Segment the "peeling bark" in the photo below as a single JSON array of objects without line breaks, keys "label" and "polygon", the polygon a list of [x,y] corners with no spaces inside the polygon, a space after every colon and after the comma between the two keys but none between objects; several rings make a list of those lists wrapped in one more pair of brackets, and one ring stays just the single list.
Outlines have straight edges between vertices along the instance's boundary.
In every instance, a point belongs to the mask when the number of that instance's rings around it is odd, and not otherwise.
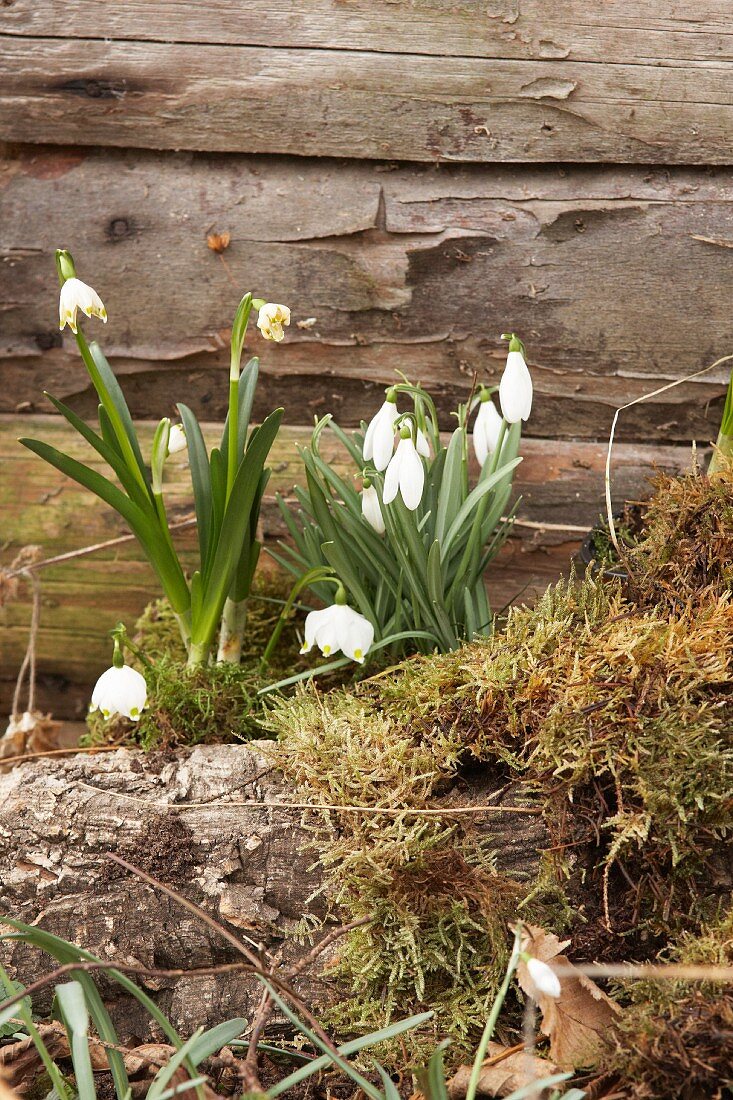
[{"label": "peeling bark", "polygon": [[[121,750],[108,754],[29,763],[0,778],[0,912],[40,926],[97,954],[105,961],[162,968],[205,967],[239,960],[231,945],[191,914],[105,857],[112,850],[191,899],[234,932],[282,952],[287,965],[308,950],[293,935],[303,918],[334,920],[328,909],[301,810],[276,809],[266,803],[299,801],[296,793],[283,784],[273,764],[274,745],[200,747],[166,756]],[[143,985],[184,1034],[238,1014],[252,1019],[260,987],[248,976],[148,979]],[[495,844],[500,869],[524,876],[537,867],[537,851],[548,843],[541,820],[494,812],[476,820],[476,830],[488,832]],[[135,1001],[106,979],[101,984],[123,1039],[156,1034]],[[50,969],[49,959],[24,946],[11,946],[0,953],[14,975],[27,982]],[[298,981],[299,992],[311,1003],[321,1007],[340,994],[333,982],[311,972]],[[485,782],[448,793],[442,805],[481,804],[492,792]],[[512,804],[518,792],[509,789],[497,804]],[[185,802],[211,803],[202,808],[179,809]],[[227,806],[227,801],[245,801],[250,806]]]}]

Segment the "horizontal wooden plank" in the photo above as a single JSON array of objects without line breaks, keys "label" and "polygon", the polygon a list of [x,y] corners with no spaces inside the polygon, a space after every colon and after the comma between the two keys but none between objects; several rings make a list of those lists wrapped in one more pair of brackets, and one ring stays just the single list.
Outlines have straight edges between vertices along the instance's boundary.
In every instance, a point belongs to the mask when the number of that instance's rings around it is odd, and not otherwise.
[{"label": "horizontal wooden plank", "polygon": [[[228,324],[240,294],[248,288],[293,307],[294,320],[283,345],[264,345],[254,333],[249,345],[263,356],[257,415],[283,402],[290,424],[332,410],[345,425],[359,423],[400,369],[436,393],[446,428],[454,402],[465,394],[473,372],[496,383],[504,362],[500,333],[514,328],[526,340],[537,393],[528,432],[541,437],[603,439],[617,405],[706,366],[730,350],[731,246],[733,242],[733,170],[468,166],[398,168],[310,159],[24,148],[0,161],[0,297],[2,309],[0,412],[47,410],[41,392],[47,389],[85,413],[94,412],[95,400],[71,335],[58,333],[53,247],[72,246],[81,275],[101,291],[111,317],[107,326],[88,323],[114,362],[137,416],[165,415],[183,395],[202,417],[218,419],[226,412]],[[627,411],[619,424],[620,437],[650,442],[709,440],[717,435],[727,371],[723,369]],[[229,232],[232,242],[221,256],[208,249],[205,236],[213,229]]]},{"label": "horizontal wooden plank", "polygon": [[[43,609],[38,647],[41,704],[62,717],[78,718],[86,707],[90,686],[109,660],[109,631],[120,618],[130,625],[148,600],[159,594],[157,582],[136,543],[128,543],[42,570]],[[605,448],[600,444],[526,440],[515,484],[522,497],[520,519],[531,524],[551,524],[547,529],[519,525],[487,578],[493,606],[500,608],[515,599],[529,599],[565,571],[581,537],[577,532],[552,529],[552,525],[591,526],[602,507]],[[126,527],[116,514],[17,444],[17,435],[29,431],[93,465],[86,445],[55,417],[34,417],[30,426],[25,419],[2,417],[0,421],[0,503],[3,519],[3,546],[0,560],[6,566],[21,546],[37,542],[48,557],[124,534]],[[614,490],[617,500],[643,495],[653,464],[676,470],[690,462],[688,448],[621,445],[615,453]],[[308,429],[294,428],[283,431],[271,455],[273,474],[263,512],[263,534],[270,544],[285,533],[273,498],[276,490],[288,497],[302,473],[295,445],[306,441]],[[9,708],[13,679],[26,646],[29,617],[28,593],[21,588],[20,598],[0,611],[0,713]],[[173,520],[190,514],[191,500],[185,454],[171,460],[167,483],[167,498]],[[341,448],[327,432],[322,439],[322,453],[341,468],[344,460]],[[193,535],[189,532],[175,536],[189,566],[193,563]],[[141,436],[147,447],[152,434],[152,424],[142,425]],[[206,434],[213,438],[219,429],[208,424]]]},{"label": "horizontal wooden plank", "polygon": [[552,161],[729,164],[733,158],[733,98],[730,61],[675,61],[665,65],[549,60],[462,58],[459,65],[450,57],[368,51],[6,36],[0,56],[0,137],[4,140],[308,155],[425,161],[494,162]]},{"label": "horizontal wooden plank", "polygon": [[0,13],[0,33],[46,37],[105,38],[127,40],[355,50],[485,58],[560,59],[630,63],[733,60],[729,0],[699,0],[692,9],[688,0],[672,0],[662,6],[655,0],[565,0],[560,13],[554,0],[455,0],[389,0],[376,10],[372,0],[281,0],[275,11],[268,0],[143,0],[25,0],[7,0]]}]

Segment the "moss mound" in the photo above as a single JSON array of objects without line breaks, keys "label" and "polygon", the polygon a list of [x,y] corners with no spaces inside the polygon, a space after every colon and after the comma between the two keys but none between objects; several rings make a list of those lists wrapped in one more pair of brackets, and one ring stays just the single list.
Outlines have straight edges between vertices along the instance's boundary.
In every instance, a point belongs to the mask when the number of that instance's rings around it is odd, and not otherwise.
[{"label": "moss mound", "polygon": [[692,602],[701,604],[730,592],[733,581],[733,470],[709,478],[697,470],[679,478],[660,473],[654,483],[654,492],[645,509],[642,536],[627,554],[633,596],[644,605],[668,608],[674,613],[682,611]]},{"label": "moss mound", "polygon": [[[689,1098],[720,1098],[733,1095],[733,991],[722,983],[660,982],[643,981],[631,984],[623,991],[629,1003],[614,1039],[615,1050],[604,1069],[609,1077],[615,1076],[623,1082],[612,1093],[623,1100],[666,1100],[670,1097]],[[709,928],[703,937],[683,935],[665,954],[667,961],[697,966],[730,966],[733,962],[733,910]]]},{"label": "moss mound", "polygon": [[247,740],[268,735],[263,723],[265,704],[258,692],[264,686],[291,674],[298,663],[298,645],[294,624],[286,624],[272,662],[263,676],[259,669],[261,655],[271,635],[289,590],[288,580],[278,573],[269,572],[257,579],[249,603],[245,644],[240,665],[212,663],[193,670],[185,669],[186,655],[174,614],[165,598],[157,600],[147,606],[134,626],[133,641],[146,662],[131,661],[145,675],[148,687],[148,704],[137,724],[120,717],[106,723],[98,713],[88,715],[89,743],[113,742],[136,743],[145,749]]},{"label": "moss mound", "polygon": [[352,690],[321,696],[313,687],[277,704],[269,721],[280,737],[284,771],[320,805],[430,808],[445,791],[491,777],[495,788],[518,783],[537,800],[550,838],[543,860],[530,876],[501,874],[490,839],[467,818],[361,815],[344,810],[320,810],[331,827],[314,838],[342,908],[355,916],[376,915],[375,923],[357,932],[340,954],[339,970],[351,981],[362,1013],[358,1026],[382,1024],[395,1007],[438,1007],[437,1025],[464,1039],[479,1027],[506,957],[506,921],[517,914],[558,932],[571,925],[575,948],[587,957],[650,959],[677,928],[697,931],[726,888],[724,831],[729,827],[733,770],[733,722],[729,714],[733,679],[733,607],[726,597],[670,616],[636,607],[615,587],[586,581],[551,587],[535,609],[513,609],[502,632],[448,655],[414,658]]}]

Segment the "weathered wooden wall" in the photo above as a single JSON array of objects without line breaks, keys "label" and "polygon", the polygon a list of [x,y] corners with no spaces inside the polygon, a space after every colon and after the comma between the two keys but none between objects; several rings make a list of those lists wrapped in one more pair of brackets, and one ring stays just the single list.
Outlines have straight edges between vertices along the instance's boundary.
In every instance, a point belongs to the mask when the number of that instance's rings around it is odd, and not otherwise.
[{"label": "weathered wooden wall", "polygon": [[[246,287],[293,306],[294,322],[283,345],[265,347],[257,413],[283,402],[290,432],[277,447],[278,485],[294,479],[292,441],[315,414],[331,411],[347,426],[368,415],[398,368],[434,390],[444,419],[475,373],[496,382],[504,359],[498,334],[510,327],[525,337],[537,389],[526,462],[520,473],[525,519],[590,524],[601,502],[603,442],[618,404],[701,368],[730,350],[730,297],[733,238],[733,0],[657,3],[653,0],[383,0],[283,0],[276,12],[262,0],[5,0],[0,10],[0,374],[0,483],[5,561],[19,544],[36,539],[58,552],[119,531],[112,517],[16,448],[15,435],[57,431],[41,393],[48,389],[88,415],[96,404],[71,339],[57,331],[53,247],[68,246],[107,304],[111,321],[95,328],[116,367],[137,417],[168,414],[181,396],[212,422],[225,411],[228,321]],[[134,547],[47,574],[41,653],[49,696],[63,687],[66,713],[76,713],[91,676],[106,659],[103,634],[121,613],[129,619],[156,587]],[[724,369],[629,410],[620,423],[618,495],[641,493],[651,463],[684,464],[691,438],[705,444],[715,435],[726,375]],[[491,581],[495,603],[558,575],[574,546],[573,535],[520,530]],[[0,641],[0,681],[6,685],[21,655],[26,602],[9,607]],[[211,231],[227,232],[232,241],[221,257],[206,246]]]}]

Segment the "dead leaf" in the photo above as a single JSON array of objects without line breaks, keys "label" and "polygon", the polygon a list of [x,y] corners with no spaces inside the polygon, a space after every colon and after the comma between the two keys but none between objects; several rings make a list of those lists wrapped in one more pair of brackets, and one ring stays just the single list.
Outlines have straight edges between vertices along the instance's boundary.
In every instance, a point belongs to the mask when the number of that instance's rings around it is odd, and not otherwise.
[{"label": "dead leaf", "polygon": [[0,1100],[19,1100],[18,1095],[7,1083],[4,1078],[0,1075]]},{"label": "dead leaf", "polygon": [[526,965],[520,961],[517,971],[518,981],[524,992],[537,1002],[542,1013],[541,1032],[550,1038],[550,1056],[563,1070],[595,1066],[606,1044],[609,1030],[621,1013],[621,1008],[590,979],[578,971],[562,952],[572,941],[560,942],[557,937],[528,924],[522,941],[522,950],[556,969],[560,967],[573,973],[559,975],[562,993],[559,998],[550,997],[538,990],[530,978]]},{"label": "dead leaf", "polygon": [[[489,1043],[487,1059],[484,1063],[478,1085],[477,1095],[487,1097],[503,1097],[520,1088],[559,1073],[558,1067],[549,1060],[527,1053],[522,1049],[508,1048],[496,1043]],[[463,1100],[466,1094],[471,1073],[472,1066],[461,1066],[447,1084],[450,1100]],[[546,1089],[541,1093],[533,1094],[534,1100],[541,1100],[541,1096],[549,1094]]]}]

